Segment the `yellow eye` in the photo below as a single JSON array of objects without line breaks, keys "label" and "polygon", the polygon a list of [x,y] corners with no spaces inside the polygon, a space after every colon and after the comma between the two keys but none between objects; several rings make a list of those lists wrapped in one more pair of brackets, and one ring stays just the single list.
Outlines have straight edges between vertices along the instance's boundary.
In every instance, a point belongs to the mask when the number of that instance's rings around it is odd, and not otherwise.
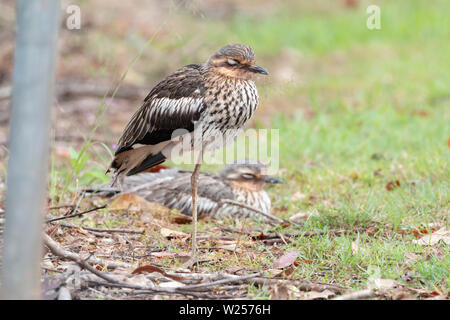
[{"label": "yellow eye", "polygon": [[232,59],[228,59],[227,62],[229,65],[236,65],[238,62],[236,60]]}]

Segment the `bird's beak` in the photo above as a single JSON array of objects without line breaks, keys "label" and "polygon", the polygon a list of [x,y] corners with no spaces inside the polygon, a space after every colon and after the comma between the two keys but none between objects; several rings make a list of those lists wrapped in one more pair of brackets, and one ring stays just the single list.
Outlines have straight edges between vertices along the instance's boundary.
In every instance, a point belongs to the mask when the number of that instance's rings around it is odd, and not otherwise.
[{"label": "bird's beak", "polygon": [[257,65],[253,65],[248,67],[247,67],[249,71],[256,73],[263,74],[263,75],[267,75],[269,74],[268,71],[261,67]]},{"label": "bird's beak", "polygon": [[262,180],[267,183],[272,184],[283,184],[284,182],[283,180],[278,178],[267,176],[265,177],[263,177]]}]

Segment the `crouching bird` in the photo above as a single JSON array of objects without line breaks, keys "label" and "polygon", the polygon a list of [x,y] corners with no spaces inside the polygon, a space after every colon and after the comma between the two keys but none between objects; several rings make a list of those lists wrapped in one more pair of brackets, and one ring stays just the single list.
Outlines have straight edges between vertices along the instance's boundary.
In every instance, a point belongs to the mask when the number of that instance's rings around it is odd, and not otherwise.
[{"label": "crouching bird", "polygon": [[[259,215],[254,211],[222,201],[225,200],[232,200],[254,208],[270,215],[271,200],[264,188],[266,184],[273,184],[284,183],[281,179],[269,176],[265,165],[259,162],[240,161],[226,166],[219,174],[199,173],[198,200],[198,215],[210,215],[216,217],[230,216],[235,217],[243,217]],[[122,185],[122,189],[116,188],[95,188],[87,191],[110,196],[122,193],[131,193],[136,194],[151,202],[161,204],[171,209],[176,209],[186,215],[191,216],[193,211],[190,180],[192,172],[175,169],[164,169],[156,173],[141,173],[125,178]]]},{"label": "crouching bird", "polygon": [[240,44],[232,44],[224,47],[216,52],[203,64],[191,64],[181,68],[158,83],[145,98],[143,104],[132,117],[119,140],[118,147],[110,167],[115,173],[114,181],[123,179],[123,175],[130,176],[159,164],[173,156],[178,156],[190,151],[198,152],[198,157],[195,161],[195,168],[191,177],[192,207],[193,226],[191,262],[196,260],[197,208],[197,199],[198,177],[204,151],[222,146],[234,140],[241,129],[253,114],[258,104],[258,96],[256,86],[252,80],[256,74],[268,75],[267,71],[255,63],[254,52],[250,47]]}]

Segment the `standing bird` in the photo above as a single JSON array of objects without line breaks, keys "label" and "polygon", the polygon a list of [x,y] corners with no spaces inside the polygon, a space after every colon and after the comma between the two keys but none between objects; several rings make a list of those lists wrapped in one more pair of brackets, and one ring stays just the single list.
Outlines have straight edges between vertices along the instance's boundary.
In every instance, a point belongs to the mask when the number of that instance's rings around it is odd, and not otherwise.
[{"label": "standing bird", "polygon": [[241,129],[253,114],[258,104],[258,96],[256,86],[252,80],[256,74],[268,75],[267,71],[255,63],[254,52],[250,47],[240,44],[232,44],[222,48],[215,53],[203,64],[190,64],[176,71],[157,84],[149,93],[140,109],[135,113],[126,127],[119,141],[117,150],[110,167],[116,174],[114,181],[124,175],[133,175],[164,162],[168,158],[182,154],[187,151],[200,151],[191,179],[193,215],[192,261],[196,261],[197,207],[197,195],[198,177],[204,151],[222,146],[234,140]]},{"label": "standing bird", "polygon": [[[264,189],[265,185],[283,183],[281,179],[269,176],[267,168],[263,163],[244,160],[225,166],[219,174],[212,174],[201,172],[199,176],[198,201],[198,215],[211,215],[215,217],[229,216],[236,217],[254,216],[256,212],[222,201],[226,200],[232,200],[251,207],[270,215],[271,201]],[[186,215],[191,216],[193,210],[192,203],[190,179],[193,172],[175,169],[164,169],[154,173],[141,173],[124,179],[122,189],[116,188],[96,188],[85,190],[93,193],[110,197],[123,192],[137,194],[148,201],[160,204],[172,209],[176,209]]]}]

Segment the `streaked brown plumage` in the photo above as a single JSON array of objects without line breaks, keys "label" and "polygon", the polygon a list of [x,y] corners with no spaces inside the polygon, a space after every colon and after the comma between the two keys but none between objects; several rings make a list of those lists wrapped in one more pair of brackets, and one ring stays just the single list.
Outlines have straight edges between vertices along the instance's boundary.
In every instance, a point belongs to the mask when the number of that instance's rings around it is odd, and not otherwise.
[{"label": "streaked brown plumage", "polygon": [[[200,173],[199,177],[198,202],[198,215],[204,215],[245,217],[256,215],[253,211],[225,203],[220,206],[220,200],[227,199],[237,201],[270,214],[271,201],[268,195],[263,189],[266,184],[282,183],[282,180],[267,175],[267,168],[264,164],[257,162],[241,161],[226,166],[219,174]],[[136,194],[151,202],[155,202],[172,209],[176,209],[187,215],[192,215],[192,203],[190,178],[193,172],[174,169],[164,169],[156,173],[142,173],[125,178],[122,185],[122,190],[117,188],[100,188],[94,193],[112,196],[122,192]]]},{"label": "streaked brown plumage", "polygon": [[[204,150],[222,146],[221,141],[208,141],[212,137],[225,137],[225,141],[230,142],[234,139],[236,135],[253,114],[258,104],[258,97],[256,87],[251,79],[257,73],[268,74],[263,68],[256,66],[253,51],[250,47],[238,44],[225,46],[210,57],[205,64],[193,64],[183,67],[167,77],[155,86],[144,100],[142,107],[135,113],[125,129],[120,139],[118,148],[111,166],[119,174],[132,175],[161,163],[171,156],[172,151],[180,144],[182,139],[188,137],[192,142],[189,146],[193,148],[194,139],[201,139],[201,146]],[[201,128],[202,132],[196,132],[197,128]]]}]

